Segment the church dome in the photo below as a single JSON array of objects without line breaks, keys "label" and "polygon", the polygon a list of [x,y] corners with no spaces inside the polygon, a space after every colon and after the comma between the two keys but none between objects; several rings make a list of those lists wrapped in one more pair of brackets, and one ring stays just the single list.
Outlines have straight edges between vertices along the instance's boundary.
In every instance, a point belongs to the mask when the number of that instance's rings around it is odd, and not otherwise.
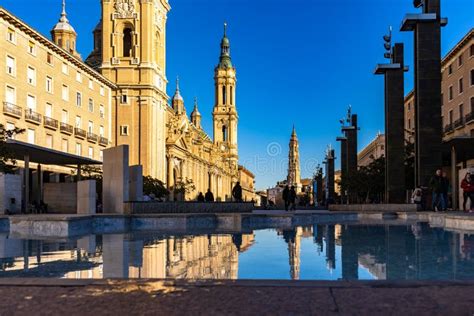
[{"label": "church dome", "polygon": [[65,1],[63,0],[61,17],[60,18],[58,22],[54,27],[52,31],[66,31],[76,33],[74,29],[67,18],[67,16],[65,8]]}]

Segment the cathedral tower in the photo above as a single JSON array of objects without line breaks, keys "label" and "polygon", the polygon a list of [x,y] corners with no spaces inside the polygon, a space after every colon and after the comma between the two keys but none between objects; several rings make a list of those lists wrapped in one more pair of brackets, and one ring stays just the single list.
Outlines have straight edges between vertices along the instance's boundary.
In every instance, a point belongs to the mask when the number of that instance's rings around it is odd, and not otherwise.
[{"label": "cathedral tower", "polygon": [[291,186],[295,186],[297,193],[301,188],[301,174],[300,170],[299,149],[299,145],[294,125],[293,128],[289,144],[289,153],[288,158],[289,162],[288,169],[287,183]]},{"label": "cathedral tower", "polygon": [[170,8],[167,0],[149,0],[145,1],[131,0],[102,0],[102,14],[101,21],[94,31],[94,50],[88,58],[88,63],[97,67],[104,76],[117,85],[112,100],[112,117],[114,123],[112,129],[113,145],[129,144],[130,165],[139,164],[143,165],[143,173],[159,179],[165,181],[166,160],[165,151],[165,127],[168,95],[166,93],[166,26],[167,14]]},{"label": "cathedral tower", "polygon": [[201,129],[201,115],[198,109],[198,106],[197,97],[195,97],[194,102],[194,108],[191,114],[191,121],[196,128]]},{"label": "cathedral tower", "polygon": [[237,131],[238,116],[235,102],[236,98],[235,94],[236,82],[236,70],[231,61],[230,50],[230,43],[226,33],[227,25],[225,22],[224,27],[224,34],[221,43],[221,51],[219,64],[215,68],[215,104],[213,112],[213,130],[214,142],[223,150],[228,152],[228,157],[232,168],[237,174],[238,164]]},{"label": "cathedral tower", "polygon": [[66,7],[65,0],[62,0],[62,10],[60,18],[58,22],[51,31],[52,41],[60,47],[72,54],[78,57],[80,57],[79,53],[77,53],[76,48],[77,34],[67,18]]}]

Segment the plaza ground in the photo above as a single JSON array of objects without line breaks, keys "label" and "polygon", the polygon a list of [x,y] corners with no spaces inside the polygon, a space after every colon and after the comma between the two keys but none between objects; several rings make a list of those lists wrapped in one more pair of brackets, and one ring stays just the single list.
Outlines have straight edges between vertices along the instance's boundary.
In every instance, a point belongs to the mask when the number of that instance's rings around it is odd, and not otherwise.
[{"label": "plaza ground", "polygon": [[38,315],[54,314],[63,315],[124,315],[128,314],[147,315],[315,315],[472,315],[474,311],[474,282],[435,282],[343,281],[274,281],[270,280],[208,281],[177,281],[155,280],[106,281],[33,279],[1,279],[0,284],[0,309],[4,315],[26,315],[34,311]]}]

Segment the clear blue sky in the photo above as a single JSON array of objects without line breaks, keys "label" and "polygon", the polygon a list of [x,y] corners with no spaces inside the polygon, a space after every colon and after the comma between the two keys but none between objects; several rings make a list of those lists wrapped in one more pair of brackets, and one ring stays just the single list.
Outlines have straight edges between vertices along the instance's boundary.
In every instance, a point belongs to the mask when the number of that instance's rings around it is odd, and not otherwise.
[{"label": "clear blue sky", "polygon": [[[192,109],[193,97],[198,95],[204,128],[212,135],[213,69],[217,62],[223,22],[227,21],[233,61],[238,70],[237,103],[239,115],[239,153],[241,162],[256,174],[257,188],[266,188],[286,177],[288,143],[293,123],[295,124],[300,143],[302,177],[311,177],[317,162],[322,162],[326,146],[331,143],[339,152],[335,138],[340,132],[339,120],[345,113],[348,104],[352,104],[355,113],[359,113],[360,130],[359,150],[370,142],[379,130],[383,132],[383,78],[372,74],[376,63],[384,62],[381,37],[390,25],[394,26],[394,41],[406,43],[406,64],[413,68],[413,33],[400,33],[398,29],[405,13],[417,13],[410,0],[169,0],[172,8],[168,16],[167,33],[167,58],[168,94],[173,95],[175,77],[179,74],[181,90],[189,113]],[[0,4],[47,36],[59,17],[61,0],[0,0]],[[474,0],[442,0],[442,13],[449,21],[442,34],[442,49],[443,55],[474,26]],[[68,17],[79,35],[78,49],[84,58],[92,50],[92,31],[99,19],[100,0],[67,0]],[[413,87],[413,73],[410,71],[406,76],[406,93]]]}]

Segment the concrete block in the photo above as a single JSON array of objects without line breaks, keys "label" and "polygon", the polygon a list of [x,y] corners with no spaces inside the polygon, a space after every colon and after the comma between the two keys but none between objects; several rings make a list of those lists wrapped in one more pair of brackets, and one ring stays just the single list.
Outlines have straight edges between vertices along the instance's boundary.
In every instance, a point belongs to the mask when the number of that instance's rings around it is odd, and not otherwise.
[{"label": "concrete block", "polygon": [[77,214],[83,214],[88,215],[96,213],[96,180],[85,180],[77,182]]},{"label": "concrete block", "polygon": [[21,209],[22,194],[22,190],[21,185],[22,179],[21,175],[11,174],[0,174],[0,214],[5,214],[7,209],[10,213],[20,213]]},{"label": "concrete block", "polygon": [[103,213],[124,214],[125,210],[124,205],[124,201],[129,201],[129,147],[126,145],[119,146],[106,149],[103,152]]},{"label": "concrete block", "polygon": [[76,214],[77,210],[77,183],[45,183],[43,186],[44,201],[48,206],[48,212],[66,214]]},{"label": "concrete block", "polygon": [[143,169],[142,165],[135,165],[129,167],[129,201],[143,201]]}]

